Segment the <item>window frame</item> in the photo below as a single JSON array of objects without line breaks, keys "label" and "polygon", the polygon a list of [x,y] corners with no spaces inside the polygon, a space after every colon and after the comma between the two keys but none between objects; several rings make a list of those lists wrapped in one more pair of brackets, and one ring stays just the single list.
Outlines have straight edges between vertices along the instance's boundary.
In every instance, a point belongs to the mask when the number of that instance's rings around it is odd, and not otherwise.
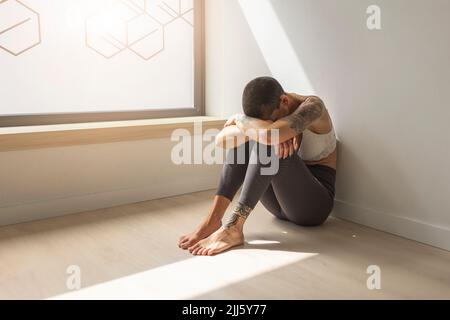
[{"label": "window frame", "polygon": [[149,110],[138,110],[116,111],[68,113],[43,113],[12,115],[0,116],[0,127],[31,126],[81,123],[98,122],[121,121],[151,119],[205,116],[205,87],[204,83],[205,79],[205,58],[204,30],[205,20],[204,14],[205,10],[204,0],[194,0],[194,108],[156,108]]}]

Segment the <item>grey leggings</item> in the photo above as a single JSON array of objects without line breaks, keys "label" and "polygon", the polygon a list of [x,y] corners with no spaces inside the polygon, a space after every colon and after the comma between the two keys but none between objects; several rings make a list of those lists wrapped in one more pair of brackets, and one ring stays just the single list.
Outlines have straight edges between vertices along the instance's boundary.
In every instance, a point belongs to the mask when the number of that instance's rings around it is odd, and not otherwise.
[{"label": "grey leggings", "polygon": [[333,208],[335,189],[335,181],[336,171],[330,167],[319,165],[309,166],[296,154],[286,159],[279,159],[279,168],[277,172],[271,175],[261,175],[261,168],[269,167],[271,163],[259,158],[259,148],[266,148],[265,152],[270,156],[274,152],[273,148],[251,141],[239,147],[228,151],[227,158],[223,168],[222,174],[217,194],[232,200],[239,189],[242,186],[239,202],[244,205],[254,209],[259,200],[267,210],[279,219],[286,220],[302,226],[318,226],[325,222]]}]

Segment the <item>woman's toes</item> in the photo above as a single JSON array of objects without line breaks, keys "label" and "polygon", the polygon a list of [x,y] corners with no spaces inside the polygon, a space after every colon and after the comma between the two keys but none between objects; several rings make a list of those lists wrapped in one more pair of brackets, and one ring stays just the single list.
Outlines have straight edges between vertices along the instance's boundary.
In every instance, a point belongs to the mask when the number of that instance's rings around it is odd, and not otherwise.
[{"label": "woman's toes", "polygon": [[190,254],[191,253],[192,253],[199,247],[199,243],[198,243],[194,245],[189,247]]},{"label": "woman's toes", "polygon": [[185,245],[187,241],[187,239],[184,239],[179,242],[179,246],[180,248],[184,246],[182,245]]},{"label": "woman's toes", "polygon": [[190,239],[184,239],[186,240],[182,242],[180,246],[181,248],[185,250],[192,246],[194,244],[192,240]]},{"label": "woman's toes", "polygon": [[196,244],[194,243],[188,242],[184,244],[183,244],[181,248],[184,250],[186,250],[193,246],[194,245]]},{"label": "woman's toes", "polygon": [[199,252],[202,248],[200,245],[196,247],[192,252],[193,255],[198,255]]}]

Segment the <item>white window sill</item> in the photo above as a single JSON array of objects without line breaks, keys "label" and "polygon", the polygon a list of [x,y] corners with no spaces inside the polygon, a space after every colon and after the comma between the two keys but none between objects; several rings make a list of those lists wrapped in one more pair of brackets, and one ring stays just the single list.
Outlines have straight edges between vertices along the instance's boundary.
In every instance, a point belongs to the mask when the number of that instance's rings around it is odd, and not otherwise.
[{"label": "white window sill", "polygon": [[226,120],[219,118],[203,116],[205,117],[189,117],[124,121],[89,123],[70,124],[20,127],[10,127],[0,128],[0,152],[68,146],[116,142],[170,137],[172,133],[175,129],[186,129],[193,133],[194,122],[203,122],[202,131],[214,128],[221,129]]}]

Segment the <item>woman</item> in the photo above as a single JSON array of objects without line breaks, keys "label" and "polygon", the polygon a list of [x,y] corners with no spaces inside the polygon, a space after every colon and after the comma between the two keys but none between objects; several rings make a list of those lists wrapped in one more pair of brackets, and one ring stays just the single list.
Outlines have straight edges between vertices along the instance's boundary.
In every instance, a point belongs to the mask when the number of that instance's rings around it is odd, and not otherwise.
[{"label": "woman", "polygon": [[[336,163],[337,159],[336,138],[331,118],[322,100],[314,96],[304,96],[293,93],[285,93],[278,81],[270,77],[263,77],[252,80],[246,87],[243,94],[243,105],[244,113],[231,117],[216,140],[217,144],[229,150],[211,212],[203,223],[192,233],[181,237],[179,243],[180,248],[189,250],[193,255],[214,255],[244,243],[243,225],[256,204],[260,201],[269,212],[279,219],[286,220],[301,226],[318,226],[325,222],[333,207],[335,191]],[[226,210],[241,186],[242,188],[238,204],[227,222],[223,226],[221,221]],[[268,167],[277,167],[275,172],[269,173]]]}]

